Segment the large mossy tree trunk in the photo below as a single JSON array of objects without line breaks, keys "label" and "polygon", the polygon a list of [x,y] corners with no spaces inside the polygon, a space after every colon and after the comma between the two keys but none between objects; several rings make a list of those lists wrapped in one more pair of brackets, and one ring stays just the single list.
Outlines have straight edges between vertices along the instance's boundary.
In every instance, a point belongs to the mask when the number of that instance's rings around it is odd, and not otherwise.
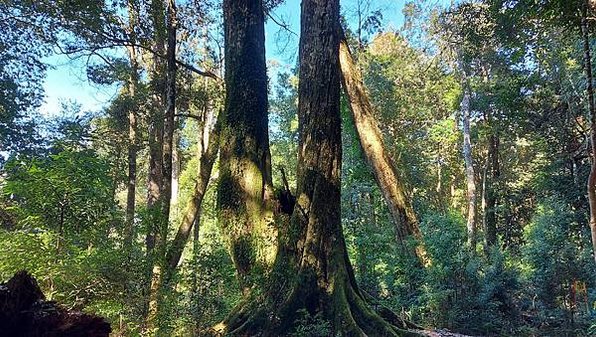
[{"label": "large mossy tree trunk", "polygon": [[[363,152],[386,202],[395,226],[397,240],[407,252],[417,256],[423,264],[427,259],[416,215],[410,201],[405,193],[405,189],[394,164],[384,147],[381,131],[378,126],[374,117],[374,109],[363,84],[362,75],[355,63],[345,37],[342,36],[340,43],[340,62],[343,88],[348,101]],[[408,245],[409,237],[419,241],[412,251]]]},{"label": "large mossy tree trunk", "polygon": [[339,34],[339,0],[303,0],[301,18],[299,86],[299,125],[300,137],[297,182],[297,202],[291,219],[288,224],[280,224],[279,243],[276,260],[263,293],[254,294],[232,312],[223,325],[223,333],[235,336],[285,336],[293,332],[299,318],[304,315],[315,316],[328,323],[328,331],[319,332],[324,335],[365,336],[384,336],[417,335],[406,330],[407,326],[393,315],[395,325],[384,319],[370,306],[369,299],[357,286],[347,253],[341,224],[340,191],[341,162],[342,156],[341,144]]},{"label": "large mossy tree trunk", "polygon": [[227,240],[240,285],[246,295],[257,276],[263,274],[268,268],[275,255],[275,247],[272,243],[275,236],[272,215],[272,181],[268,129],[267,79],[265,53],[264,8],[261,0],[227,0],[223,2],[225,39],[225,77],[226,97],[222,120],[220,159],[220,175],[217,198],[218,213],[223,232]]}]

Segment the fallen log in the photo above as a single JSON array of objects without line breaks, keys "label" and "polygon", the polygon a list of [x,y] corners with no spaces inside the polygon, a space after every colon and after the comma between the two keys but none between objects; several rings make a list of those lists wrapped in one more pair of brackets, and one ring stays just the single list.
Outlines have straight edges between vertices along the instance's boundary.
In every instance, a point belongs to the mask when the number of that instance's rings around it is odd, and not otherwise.
[{"label": "fallen log", "polygon": [[108,337],[111,330],[110,325],[101,317],[68,310],[53,301],[47,301],[36,280],[25,271],[20,271],[7,282],[0,285],[0,329],[2,336],[15,337]]}]

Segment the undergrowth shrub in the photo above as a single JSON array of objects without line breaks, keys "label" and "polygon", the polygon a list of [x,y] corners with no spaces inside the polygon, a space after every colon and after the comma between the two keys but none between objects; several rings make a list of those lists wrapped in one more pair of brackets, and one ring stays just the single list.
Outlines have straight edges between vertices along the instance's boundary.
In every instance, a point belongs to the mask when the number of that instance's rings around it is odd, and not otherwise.
[{"label": "undergrowth shrub", "polygon": [[506,265],[504,255],[497,249],[491,249],[487,256],[475,251],[471,251],[466,245],[466,233],[464,219],[458,214],[450,213],[445,215],[431,214],[425,217],[421,225],[426,248],[432,263],[426,268],[421,303],[424,309],[422,314],[424,321],[433,325],[473,334],[491,334],[500,333],[508,329],[514,312],[511,299],[512,293],[518,286],[514,271]]}]

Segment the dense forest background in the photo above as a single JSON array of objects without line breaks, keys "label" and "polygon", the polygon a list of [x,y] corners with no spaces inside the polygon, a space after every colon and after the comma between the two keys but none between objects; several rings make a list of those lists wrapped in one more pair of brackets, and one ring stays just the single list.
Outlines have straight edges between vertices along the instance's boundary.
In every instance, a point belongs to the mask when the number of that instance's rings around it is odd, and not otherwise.
[{"label": "dense forest background", "polygon": [[[268,61],[265,75],[258,66],[265,60],[264,47],[244,50],[242,30],[268,22],[280,26],[274,38],[280,48],[297,49],[299,31],[275,12],[282,0],[236,2],[257,4],[256,21],[240,19],[246,14],[231,1],[197,0],[124,0],[104,1],[0,0],[0,282],[25,269],[35,276],[47,297],[71,308],[101,315],[111,323],[114,336],[196,336],[205,334],[257,291],[275,256],[277,227],[293,209],[300,172],[299,59],[292,68]],[[484,336],[596,336],[596,265],[590,223],[590,200],[594,201],[592,218],[596,221],[596,174],[594,161],[596,130],[592,72],[596,10],[590,0],[519,0],[405,1],[403,26],[391,27],[384,18],[384,9],[371,0],[342,1],[340,58],[343,89],[341,99],[341,223],[347,251],[359,288],[401,317],[416,324]],[[65,101],[60,112],[48,117],[40,113],[47,57],[58,53],[82,61],[88,80],[97,85],[116,86],[119,93],[100,111],[86,112],[75,102]],[[270,158],[257,147],[245,155],[258,157],[265,167],[241,171],[254,187],[276,196],[265,212],[257,199],[238,208],[230,179],[236,172],[237,147],[234,142],[247,124],[270,144]],[[326,315],[299,309],[288,333],[294,336],[329,336],[337,329]],[[249,242],[259,248],[245,256],[245,233],[233,227],[239,221],[254,222]],[[265,111],[264,119],[236,116],[233,108]],[[235,72],[235,64],[248,64],[249,74]],[[247,263],[256,271],[244,272]]]}]

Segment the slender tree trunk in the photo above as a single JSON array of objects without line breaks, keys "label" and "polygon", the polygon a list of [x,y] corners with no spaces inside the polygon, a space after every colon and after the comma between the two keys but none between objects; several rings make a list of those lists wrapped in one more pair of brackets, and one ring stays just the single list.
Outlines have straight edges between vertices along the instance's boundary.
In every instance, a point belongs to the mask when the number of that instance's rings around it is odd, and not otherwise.
[{"label": "slender tree trunk", "polygon": [[[161,200],[161,196],[163,177],[163,157],[162,146],[163,142],[164,100],[165,85],[164,78],[165,69],[163,59],[156,55],[153,56],[153,67],[151,76],[153,96],[152,98],[153,108],[152,115],[149,122],[149,161],[148,184],[147,206],[148,216],[148,226],[146,240],[147,255],[150,260],[155,244],[155,236],[157,219],[161,210],[157,202]],[[154,47],[157,54],[163,55],[165,47],[165,37],[164,30],[165,24],[163,16],[164,11],[163,0],[152,0],[151,5],[151,12],[154,29]]]},{"label": "slender tree trunk", "polygon": [[[173,219],[177,216],[178,212],[179,189],[180,167],[181,164],[179,156],[180,156],[178,145],[180,140],[179,132],[175,131],[173,137],[172,160],[172,170],[171,193],[171,206],[174,210],[170,212],[170,218]],[[177,118],[174,122],[174,126],[178,124]]]},{"label": "slender tree trunk", "polygon": [[465,166],[465,173],[467,188],[468,209],[467,222],[468,243],[470,247],[474,248],[476,244],[476,236],[477,232],[476,223],[476,190],[475,175],[472,154],[472,149],[470,133],[470,90],[464,75],[464,89],[463,96],[460,107],[462,121],[463,143],[463,154]]},{"label": "slender tree trunk", "polygon": [[262,275],[275,256],[275,248],[272,243],[275,233],[272,224],[272,183],[268,132],[267,95],[267,79],[265,53],[264,8],[261,0],[225,0],[223,4],[225,37],[225,74],[226,92],[225,107],[222,118],[222,133],[220,155],[220,176],[217,199],[218,210],[223,232],[227,238],[232,258],[241,287],[246,295],[256,276]]},{"label": "slender tree trunk", "polygon": [[593,255],[596,262],[596,111],[594,98],[593,79],[589,29],[588,20],[587,20],[589,4],[587,0],[586,0],[583,11],[582,20],[582,27],[584,50],[584,66],[586,74],[588,103],[591,122],[590,129],[590,138],[592,159],[590,172],[587,183],[587,188],[590,211],[590,225],[593,247]]},{"label": "slender tree trunk", "polygon": [[404,187],[394,164],[384,148],[381,132],[374,118],[374,109],[364,87],[360,71],[356,66],[351,54],[346,39],[342,38],[340,44],[340,55],[341,71],[344,91],[348,100],[362,149],[386,201],[395,226],[397,240],[406,249],[408,237],[419,240],[414,252],[422,262],[426,260],[424,248],[421,243],[421,236],[416,215],[410,202],[404,191]]},{"label": "slender tree trunk", "polygon": [[193,336],[199,337],[202,325],[201,314],[201,294],[199,272],[200,250],[200,218],[197,216],[193,229],[192,264],[194,272],[192,274],[192,283],[191,294],[192,304],[194,304],[194,309],[193,316],[194,320],[193,329]]},{"label": "slender tree trunk", "polygon": [[484,233],[484,237],[485,249],[488,253],[487,234],[487,220],[488,216],[487,203],[487,189],[490,183],[488,182],[489,176],[489,165],[490,167],[489,158],[489,154],[488,152],[485,160],[480,179],[481,179],[481,205],[480,210],[482,213],[482,221]]},{"label": "slender tree trunk", "polygon": [[341,223],[340,195],[342,150],[341,145],[339,35],[339,0],[303,0],[301,14],[299,89],[299,127],[300,133],[297,181],[297,202],[288,226],[280,225],[279,245],[275,265],[270,277],[266,296],[262,296],[238,308],[229,316],[225,326],[225,332],[235,336],[283,336],[291,334],[297,317],[302,313],[316,315],[332,324],[329,332],[320,332],[321,335],[372,336],[395,336],[403,334],[416,335],[401,329],[406,326],[398,319],[394,320],[400,327],[388,323],[369,307],[367,296],[358,288],[347,253]]},{"label": "slender tree trunk", "polygon": [[143,310],[144,314],[143,331],[148,334],[154,334],[154,314],[155,308],[149,308],[152,294],[151,290],[154,261],[157,255],[155,251],[155,242],[162,210],[160,206],[163,178],[163,151],[164,101],[165,83],[164,79],[165,67],[163,60],[157,54],[163,55],[165,47],[165,28],[163,0],[152,0],[150,6],[153,29],[153,41],[155,52],[151,72],[152,108],[148,123],[148,136],[149,158],[147,195],[146,242],[146,269],[143,281],[143,287],[145,298]]},{"label": "slender tree trunk", "polygon": [[497,241],[497,223],[496,212],[498,201],[496,187],[500,174],[499,159],[499,139],[497,135],[491,134],[489,141],[489,145],[487,157],[487,171],[485,174],[483,193],[485,196],[485,219],[484,223],[485,241],[486,248],[489,248],[495,245]]},{"label": "slender tree trunk", "polygon": [[[191,198],[186,206],[183,218],[180,224],[175,237],[168,247],[163,268],[162,276],[163,280],[156,279],[157,295],[158,300],[163,300],[173,289],[175,285],[173,279],[192,230],[193,226],[199,226],[200,222],[202,201],[207,189],[218,150],[219,138],[219,127],[218,123],[212,131],[213,125],[205,123],[202,133],[199,138],[198,150],[199,162],[199,172]],[[198,250],[198,228],[195,232],[195,245],[193,249]],[[206,133],[210,135],[207,137],[202,137]],[[159,310],[160,304],[158,301],[157,305]],[[202,143],[206,140],[208,144]]]},{"label": "slender tree trunk", "polygon": [[175,0],[167,0],[166,11],[166,24],[167,38],[166,61],[167,68],[166,79],[166,107],[163,131],[162,154],[163,169],[160,190],[160,197],[158,202],[160,213],[156,218],[156,230],[154,234],[154,252],[152,261],[153,265],[149,293],[149,302],[146,323],[147,331],[159,333],[159,327],[157,323],[157,318],[160,311],[160,304],[162,297],[161,291],[165,273],[167,268],[165,259],[171,198],[173,141],[175,116],[176,90],[176,29],[177,29]]},{"label": "slender tree trunk", "polygon": [[[136,192],[137,158],[138,144],[136,132],[137,128],[137,122],[136,103],[133,103],[128,113],[129,142],[128,147],[128,177],[127,192],[126,215],[125,248],[127,251],[131,251],[134,235],[135,201]],[[131,68],[131,72],[128,82],[128,93],[132,102],[135,102],[137,92],[138,80],[138,64],[136,52],[136,47],[130,46],[128,50]],[[129,27],[128,27],[131,38],[132,44],[136,44],[136,37],[135,30],[137,23],[137,16],[133,1],[129,0],[128,5]]]},{"label": "slender tree trunk", "polygon": [[217,126],[211,131],[209,125],[205,125],[202,132],[210,134],[208,140],[208,144],[203,143],[205,139],[202,133],[198,143],[199,148],[198,169],[199,172],[191,198],[188,202],[185,209],[183,218],[176,235],[169,247],[166,257],[168,268],[168,280],[177,267],[191,232],[193,224],[200,222],[201,209],[202,201],[207,189],[211,175],[213,165],[215,161],[218,150],[219,142],[219,126]]}]

